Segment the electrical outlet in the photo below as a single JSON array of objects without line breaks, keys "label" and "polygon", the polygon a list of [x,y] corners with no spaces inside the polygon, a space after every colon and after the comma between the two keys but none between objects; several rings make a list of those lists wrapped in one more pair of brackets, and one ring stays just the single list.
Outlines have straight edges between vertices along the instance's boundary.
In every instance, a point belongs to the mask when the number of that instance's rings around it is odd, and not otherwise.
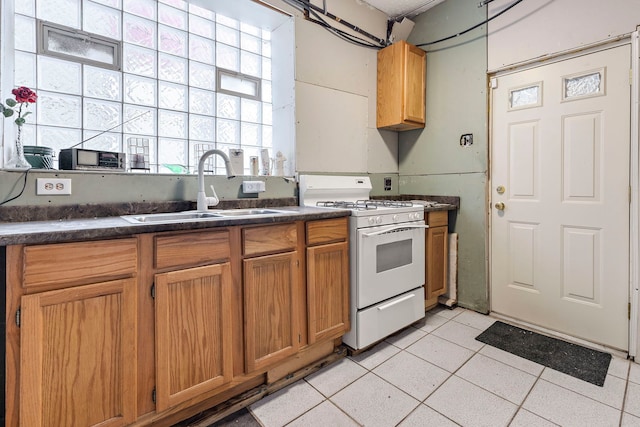
[{"label": "electrical outlet", "polygon": [[72,195],[72,190],[71,185],[72,179],[45,178],[37,178],[36,182],[37,184],[36,195]]},{"label": "electrical outlet", "polygon": [[243,181],[243,192],[246,193],[257,193],[266,191],[266,187],[265,182],[261,181]]}]

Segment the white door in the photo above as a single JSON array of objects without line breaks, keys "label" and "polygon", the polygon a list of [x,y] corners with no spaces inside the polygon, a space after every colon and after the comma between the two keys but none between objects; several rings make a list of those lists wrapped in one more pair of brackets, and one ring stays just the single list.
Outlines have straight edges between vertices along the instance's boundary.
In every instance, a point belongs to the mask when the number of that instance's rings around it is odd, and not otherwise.
[{"label": "white door", "polygon": [[630,48],[626,45],[499,77],[492,93],[491,212],[491,309],[495,312],[556,331],[619,349],[628,350],[629,252]]}]

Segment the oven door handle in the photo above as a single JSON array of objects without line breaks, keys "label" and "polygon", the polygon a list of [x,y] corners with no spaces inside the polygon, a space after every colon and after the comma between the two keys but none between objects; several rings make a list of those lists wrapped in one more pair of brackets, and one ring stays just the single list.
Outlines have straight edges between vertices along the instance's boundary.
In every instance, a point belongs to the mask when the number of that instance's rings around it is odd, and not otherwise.
[{"label": "oven door handle", "polygon": [[407,295],[397,300],[378,307],[378,311],[382,311],[400,303],[413,298],[415,297],[415,294],[411,294]]},{"label": "oven door handle", "polygon": [[379,235],[398,230],[414,228],[415,229],[425,229],[430,227],[428,225],[408,224],[406,225],[400,225],[390,228],[369,233],[362,233],[363,238],[364,237],[371,237]]}]

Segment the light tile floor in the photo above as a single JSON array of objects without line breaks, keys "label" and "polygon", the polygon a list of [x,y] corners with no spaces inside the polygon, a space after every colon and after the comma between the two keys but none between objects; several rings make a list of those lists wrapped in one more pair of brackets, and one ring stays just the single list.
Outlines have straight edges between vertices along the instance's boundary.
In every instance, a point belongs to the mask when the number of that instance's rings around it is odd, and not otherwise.
[{"label": "light tile floor", "polygon": [[493,318],[460,308],[452,310],[434,308],[424,319],[360,355],[345,358],[248,407],[250,412],[264,427],[298,426],[311,427],[370,426],[375,427],[398,426],[550,426],[640,426],[640,365],[614,356],[603,387],[596,386],[476,341],[475,337],[494,322]]}]

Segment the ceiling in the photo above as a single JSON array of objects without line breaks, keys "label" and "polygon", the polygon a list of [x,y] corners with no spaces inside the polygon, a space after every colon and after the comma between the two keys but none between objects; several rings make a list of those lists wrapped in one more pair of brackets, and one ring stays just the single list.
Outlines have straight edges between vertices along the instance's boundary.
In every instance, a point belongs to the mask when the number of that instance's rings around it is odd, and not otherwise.
[{"label": "ceiling", "polygon": [[391,18],[399,18],[406,17],[411,18],[420,14],[432,7],[444,1],[445,0],[364,0],[364,2],[383,12]]}]

